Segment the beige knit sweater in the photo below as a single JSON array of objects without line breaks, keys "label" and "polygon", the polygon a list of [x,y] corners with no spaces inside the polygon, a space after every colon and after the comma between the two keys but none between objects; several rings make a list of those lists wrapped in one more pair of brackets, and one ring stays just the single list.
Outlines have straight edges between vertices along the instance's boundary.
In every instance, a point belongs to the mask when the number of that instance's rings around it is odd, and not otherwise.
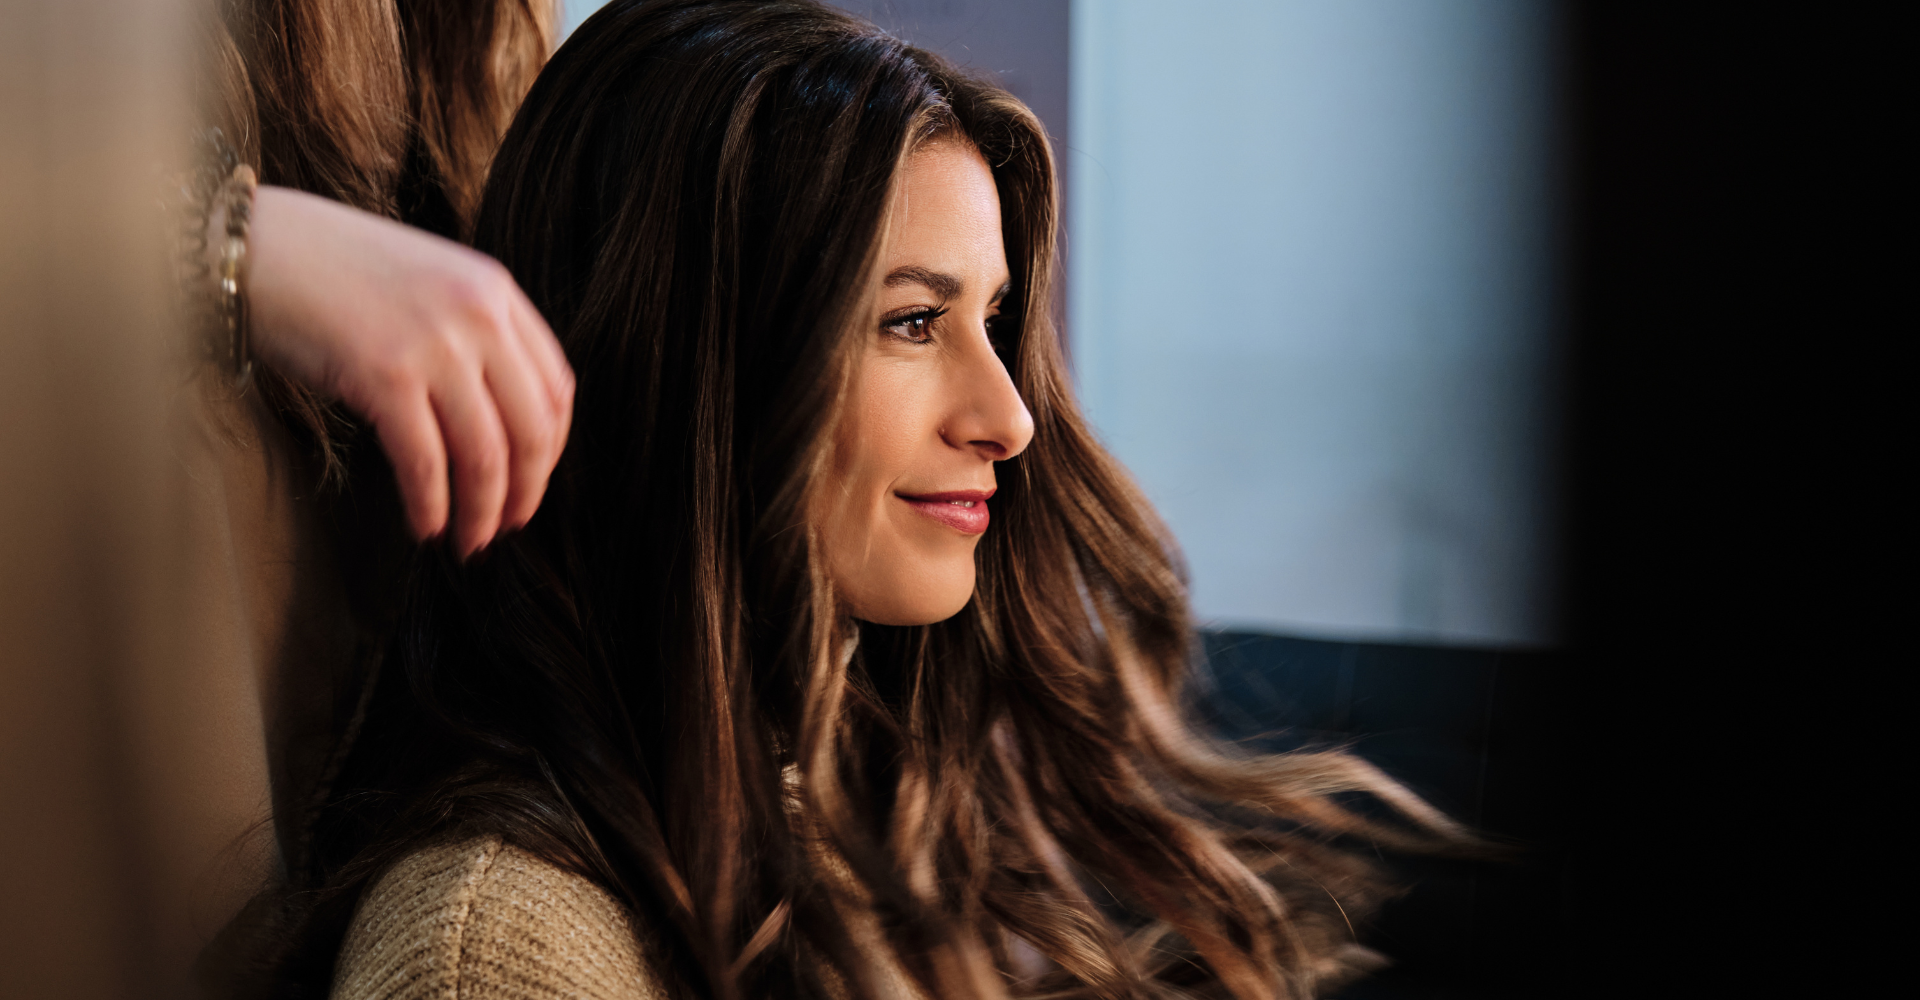
[{"label": "beige knit sweater", "polygon": [[376,883],[361,902],[342,948],[332,991],[336,1000],[669,1000],[623,906],[597,886],[492,836],[423,850],[405,858]]},{"label": "beige knit sweater", "polygon": [[[628,911],[597,885],[492,836],[424,849],[396,864],[363,896],[343,944],[330,997],[338,1000],[671,1000]],[[879,925],[870,909],[847,913],[848,929],[863,949],[881,960],[879,986],[892,1000],[928,1000],[887,950]],[[847,996],[846,987],[829,968],[826,983],[831,994]]]}]

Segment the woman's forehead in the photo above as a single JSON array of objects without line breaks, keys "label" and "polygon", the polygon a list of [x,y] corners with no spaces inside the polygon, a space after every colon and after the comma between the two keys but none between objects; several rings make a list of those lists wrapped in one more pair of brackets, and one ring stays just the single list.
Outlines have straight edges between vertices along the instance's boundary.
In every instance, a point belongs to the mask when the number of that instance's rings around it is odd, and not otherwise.
[{"label": "woman's forehead", "polygon": [[1007,267],[1001,228],[999,195],[989,166],[971,142],[937,140],[908,157],[901,175],[882,254],[882,271],[889,286],[914,281],[950,298],[965,288],[985,286],[989,293],[1006,282]]}]

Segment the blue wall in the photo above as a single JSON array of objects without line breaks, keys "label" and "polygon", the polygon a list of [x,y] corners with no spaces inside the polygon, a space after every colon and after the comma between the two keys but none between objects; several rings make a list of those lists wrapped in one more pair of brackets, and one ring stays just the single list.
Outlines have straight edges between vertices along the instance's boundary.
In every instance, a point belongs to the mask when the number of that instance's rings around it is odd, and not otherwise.
[{"label": "blue wall", "polygon": [[560,0],[562,7],[562,25],[560,37],[563,41],[582,22],[589,16],[603,6],[606,0]]},{"label": "blue wall", "polygon": [[1198,615],[1227,626],[1357,638],[1501,644],[1549,643],[1554,638],[1552,450],[1556,407],[1551,166],[1552,6],[1518,0],[1214,0],[1202,6],[1140,0],[1081,0],[1072,7],[1072,193],[1070,335],[1082,394],[1097,428],[1168,519],[1190,562]]}]

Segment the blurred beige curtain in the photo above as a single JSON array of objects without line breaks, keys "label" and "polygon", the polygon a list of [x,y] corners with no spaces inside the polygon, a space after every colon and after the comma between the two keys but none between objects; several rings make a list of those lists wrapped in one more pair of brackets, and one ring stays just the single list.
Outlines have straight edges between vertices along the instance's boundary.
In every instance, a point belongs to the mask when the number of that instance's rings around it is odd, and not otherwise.
[{"label": "blurred beige curtain", "polygon": [[166,223],[156,206],[159,169],[178,162],[191,127],[182,105],[192,0],[0,0],[0,998],[161,997],[185,995],[193,955],[259,885],[274,863],[260,696],[289,592],[290,476],[265,445],[250,403],[194,358],[169,308]]}]

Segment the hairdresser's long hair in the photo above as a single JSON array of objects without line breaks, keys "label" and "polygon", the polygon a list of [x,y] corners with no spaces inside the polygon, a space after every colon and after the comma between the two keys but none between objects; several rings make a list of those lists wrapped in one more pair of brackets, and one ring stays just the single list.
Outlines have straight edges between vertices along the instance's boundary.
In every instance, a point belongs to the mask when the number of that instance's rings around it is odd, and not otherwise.
[{"label": "hairdresser's long hair", "polygon": [[[201,0],[196,38],[202,63],[197,94],[202,125],[219,130],[240,161],[255,166],[263,183],[303,190],[459,240],[470,235],[482,188],[498,141],[552,46],[559,0]],[[338,408],[264,366],[258,370],[260,394],[316,455],[325,481],[334,482],[344,470],[343,441],[354,429]]]},{"label": "hairdresser's long hair", "polygon": [[[437,838],[495,833],[601,885],[637,913],[677,997],[876,997],[892,960],[938,997],[1228,995],[1243,999],[1311,996],[1356,953],[1352,927],[1374,896],[1368,869],[1337,842],[1356,835],[1410,845],[1454,835],[1446,821],[1357,759],[1337,753],[1253,757],[1194,735],[1182,720],[1182,686],[1193,652],[1182,579],[1170,540],[1126,474],[1091,436],[1071,397],[1049,306],[1056,263],[1055,165],[1041,124],[1008,93],[819,3],[616,0],[582,27],[538,79],[497,155],[477,222],[476,245],[503,260],[559,333],[579,378],[573,435],[535,522],[469,567],[425,555],[395,642],[294,881],[316,905],[302,929],[308,954],[332,955],[358,892],[395,860]],[[977,145],[994,171],[1013,282],[1003,358],[1036,423],[1031,447],[1002,466],[972,603],[948,622],[912,628],[846,625],[806,519],[850,371],[890,190],[913,148],[940,134]],[[878,914],[887,946],[860,947],[847,915],[858,907]],[[1364,820],[1335,799],[1370,791],[1399,822]],[[284,975],[324,990],[325,963],[288,960]],[[1047,973],[1020,981],[1014,952],[1029,946],[1050,961]]]},{"label": "hairdresser's long hair", "polygon": [[485,177],[501,134],[552,46],[558,0],[208,0],[218,8],[207,39],[206,117],[225,131],[243,159],[257,167],[263,182],[297,188],[456,237],[469,235]]}]

